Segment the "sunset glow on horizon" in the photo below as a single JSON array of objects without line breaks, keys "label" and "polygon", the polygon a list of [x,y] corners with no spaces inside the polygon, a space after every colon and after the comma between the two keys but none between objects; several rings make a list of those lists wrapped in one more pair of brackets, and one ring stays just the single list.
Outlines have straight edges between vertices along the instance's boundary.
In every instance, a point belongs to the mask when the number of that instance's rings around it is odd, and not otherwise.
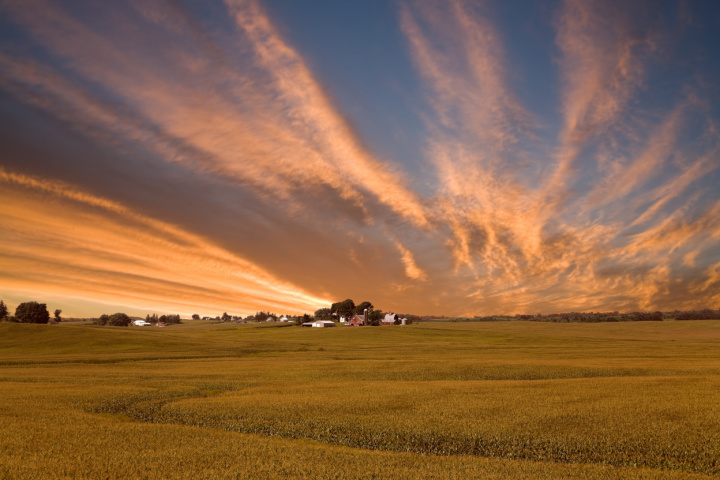
[{"label": "sunset glow on horizon", "polygon": [[0,297],[13,309],[21,301],[36,300],[69,316],[96,316],[104,312],[248,315],[260,310],[291,314],[309,312],[343,299],[368,300],[382,310],[418,314],[473,315],[720,308],[720,34],[720,4],[710,1],[586,1],[504,2],[498,1],[296,2],[280,0],[69,2],[0,0],[0,136]]}]

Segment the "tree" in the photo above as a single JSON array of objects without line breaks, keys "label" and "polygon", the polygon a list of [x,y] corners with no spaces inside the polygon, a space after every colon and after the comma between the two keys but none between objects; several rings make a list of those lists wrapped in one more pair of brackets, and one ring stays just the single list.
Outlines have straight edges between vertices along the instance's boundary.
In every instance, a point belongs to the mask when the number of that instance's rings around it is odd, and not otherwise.
[{"label": "tree", "polygon": [[353,313],[356,314],[361,315],[363,314],[365,309],[372,310],[374,307],[372,303],[368,301],[365,301],[360,304],[356,306]]},{"label": "tree", "polygon": [[381,323],[384,316],[383,312],[380,310],[372,310],[369,314],[369,325],[375,326],[379,326]]},{"label": "tree", "polygon": [[225,322],[230,321],[231,317],[229,316],[227,312],[224,312],[222,316],[222,321]]},{"label": "tree", "polygon": [[55,322],[60,323],[62,320],[60,315],[62,312],[62,310],[60,309],[56,309],[54,312],[54,316]]},{"label": "tree", "polygon": [[7,319],[7,316],[8,312],[7,307],[1,299],[0,302],[0,321]]},{"label": "tree", "polygon": [[331,307],[331,313],[336,313],[338,318],[343,317],[347,319],[351,318],[355,309],[355,305],[352,299],[347,299],[341,302],[333,303]]},{"label": "tree", "polygon": [[200,318],[201,317],[197,314],[193,314],[192,317],[193,320],[199,320]]},{"label": "tree", "polygon": [[179,314],[170,314],[165,316],[165,318],[164,322],[168,325],[181,324],[181,319]]},{"label": "tree", "polygon": [[330,308],[321,308],[317,310],[316,309],[314,316],[319,319],[324,320],[331,320],[332,318],[332,312]]},{"label": "tree", "polygon": [[126,327],[130,325],[131,321],[130,317],[124,313],[116,313],[109,316],[106,324],[110,326],[122,326]]},{"label": "tree", "polygon": [[49,313],[46,304],[40,304],[34,301],[30,302],[25,302],[20,304],[16,309],[15,316],[20,322],[27,323],[47,324],[49,321]]}]

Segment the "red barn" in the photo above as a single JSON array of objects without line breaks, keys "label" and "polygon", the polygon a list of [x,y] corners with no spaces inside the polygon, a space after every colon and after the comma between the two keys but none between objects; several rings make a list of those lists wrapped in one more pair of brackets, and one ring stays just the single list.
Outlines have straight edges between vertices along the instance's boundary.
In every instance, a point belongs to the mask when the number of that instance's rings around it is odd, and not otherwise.
[{"label": "red barn", "polygon": [[363,314],[355,314],[347,323],[348,325],[353,326],[361,326],[366,324],[365,319],[365,315]]}]

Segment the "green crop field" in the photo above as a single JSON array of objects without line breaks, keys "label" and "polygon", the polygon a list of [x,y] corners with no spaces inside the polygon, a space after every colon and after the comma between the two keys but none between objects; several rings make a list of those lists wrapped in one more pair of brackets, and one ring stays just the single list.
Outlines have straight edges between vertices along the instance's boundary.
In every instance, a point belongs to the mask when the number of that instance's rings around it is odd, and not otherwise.
[{"label": "green crop field", "polygon": [[208,325],[197,322],[170,327],[102,327],[79,324],[41,325],[1,323],[0,334],[0,478],[383,478],[638,478],[716,478],[720,473],[720,321],[668,321],[594,324],[561,324],[522,322],[480,323],[430,323],[407,326],[319,329],[290,326]]}]

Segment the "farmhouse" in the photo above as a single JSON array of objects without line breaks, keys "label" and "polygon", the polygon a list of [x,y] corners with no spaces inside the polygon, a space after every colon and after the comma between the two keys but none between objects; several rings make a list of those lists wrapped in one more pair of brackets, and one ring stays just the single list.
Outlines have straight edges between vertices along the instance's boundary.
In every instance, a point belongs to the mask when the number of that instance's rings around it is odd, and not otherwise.
[{"label": "farmhouse", "polygon": [[366,324],[366,315],[364,314],[356,314],[346,323],[350,326],[361,326]]},{"label": "farmhouse", "polygon": [[151,323],[143,320],[134,320],[133,323],[136,326],[151,326]]}]

